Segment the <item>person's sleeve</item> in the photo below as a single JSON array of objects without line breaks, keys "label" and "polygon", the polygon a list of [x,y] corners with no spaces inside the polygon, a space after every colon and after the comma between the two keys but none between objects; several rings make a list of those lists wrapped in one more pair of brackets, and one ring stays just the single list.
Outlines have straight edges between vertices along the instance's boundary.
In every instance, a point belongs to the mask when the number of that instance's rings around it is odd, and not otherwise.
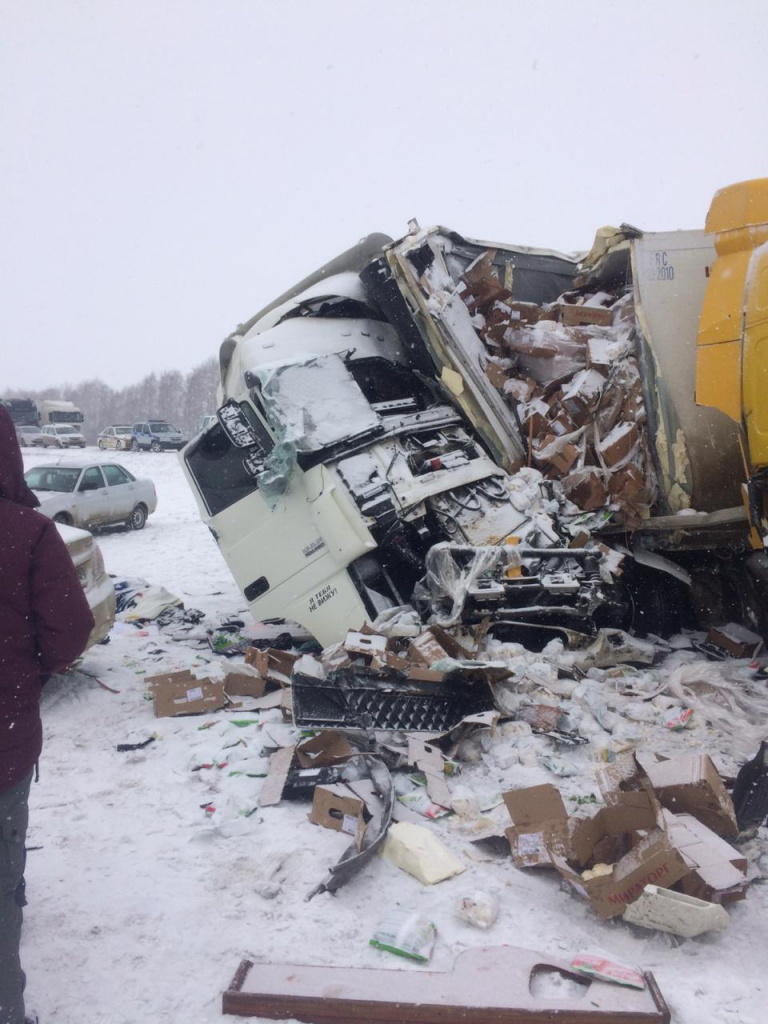
[{"label": "person's sleeve", "polygon": [[31,571],[31,600],[35,624],[40,671],[43,675],[63,670],[85,651],[88,638],[94,625],[94,620],[76,570],[68,551],[53,522],[45,526],[33,552]]}]

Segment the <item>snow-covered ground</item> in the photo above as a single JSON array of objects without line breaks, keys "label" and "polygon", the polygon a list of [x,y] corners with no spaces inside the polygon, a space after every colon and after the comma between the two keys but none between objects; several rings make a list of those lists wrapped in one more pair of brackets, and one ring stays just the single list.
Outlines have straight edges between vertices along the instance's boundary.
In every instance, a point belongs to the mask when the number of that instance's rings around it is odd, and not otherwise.
[{"label": "snow-covered ground", "polygon": [[[262,961],[421,969],[368,946],[369,937],[388,909],[398,904],[419,910],[437,925],[438,937],[431,967],[447,970],[457,952],[471,946],[513,944],[560,956],[571,951],[600,949],[653,971],[677,1024],[755,1024],[765,1018],[768,887],[752,884],[746,900],[730,907],[730,931],[689,941],[634,928],[617,919],[601,923],[584,900],[563,889],[552,872],[516,870],[508,856],[498,860],[469,845],[452,818],[436,824],[445,842],[469,865],[464,874],[428,888],[378,857],[337,894],[304,899],[348,845],[346,837],[307,822],[308,804],[286,803],[245,817],[237,811],[254,808],[261,779],[229,776],[230,768],[193,770],[205,763],[236,755],[258,756],[266,733],[284,731],[276,712],[266,713],[263,725],[236,726],[228,715],[155,720],[143,678],[162,668],[224,666],[211,652],[168,641],[162,633],[146,636],[121,634],[86,654],[82,672],[50,681],[43,698],[45,741],[38,783],[32,791],[23,958],[28,975],[27,999],[44,1024],[138,1024],[149,1020],[171,1024],[211,1024],[221,1019],[221,994],[243,956]],[[206,615],[208,624],[245,614],[245,604],[197,511],[175,455],[119,454],[114,460],[156,482],[159,505],[143,532],[104,531],[97,535],[109,573],[160,583]],[[581,780],[555,779],[533,758],[502,744],[465,773],[464,781],[483,793],[554,780],[568,793],[596,791],[588,770]],[[721,768],[732,773],[739,760],[702,721],[692,731],[664,736],[665,752],[706,750]],[[456,918],[454,908],[461,894],[477,889],[495,892],[502,908],[495,926],[483,932]],[[154,737],[156,741],[140,752],[117,753],[116,744]],[[50,453],[26,452],[27,467],[50,458]],[[766,856],[764,840],[751,846],[753,861]],[[99,687],[91,675],[119,693]]]}]

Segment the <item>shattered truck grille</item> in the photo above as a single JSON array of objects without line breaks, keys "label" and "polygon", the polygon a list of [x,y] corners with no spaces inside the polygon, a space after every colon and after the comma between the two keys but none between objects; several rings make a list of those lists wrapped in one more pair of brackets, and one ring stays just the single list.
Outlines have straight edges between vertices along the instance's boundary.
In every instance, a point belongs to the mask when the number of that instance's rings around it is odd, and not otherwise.
[{"label": "shattered truck grille", "polygon": [[300,727],[341,727],[351,729],[395,730],[421,732],[446,732],[467,716],[492,709],[494,705],[490,691],[485,683],[455,680],[451,684],[422,686],[404,680],[382,679],[357,675],[351,670],[343,668],[323,681],[295,672],[292,681],[294,723]]}]

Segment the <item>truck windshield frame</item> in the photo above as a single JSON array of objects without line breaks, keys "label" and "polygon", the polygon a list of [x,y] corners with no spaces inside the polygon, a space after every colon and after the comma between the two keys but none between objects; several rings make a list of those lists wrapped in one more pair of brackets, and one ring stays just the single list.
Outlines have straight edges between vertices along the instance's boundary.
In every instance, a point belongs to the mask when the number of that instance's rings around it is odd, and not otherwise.
[{"label": "truck windshield frame", "polygon": [[48,421],[51,423],[61,423],[78,424],[84,421],[83,413],[79,411],[71,411],[51,410],[48,415]]}]

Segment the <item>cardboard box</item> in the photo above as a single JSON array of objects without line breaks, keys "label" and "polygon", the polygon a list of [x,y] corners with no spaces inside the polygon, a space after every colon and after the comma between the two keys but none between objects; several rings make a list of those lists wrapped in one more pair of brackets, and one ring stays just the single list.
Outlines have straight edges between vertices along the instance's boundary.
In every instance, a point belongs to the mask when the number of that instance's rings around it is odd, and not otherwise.
[{"label": "cardboard box", "polygon": [[263,651],[257,648],[250,647],[245,650],[245,663],[254,666],[261,676],[282,686],[290,685],[290,679],[294,664],[299,656],[288,652],[270,648]]},{"label": "cardboard box", "polygon": [[383,659],[386,655],[387,645],[386,637],[373,633],[368,633],[360,631],[348,631],[343,646],[346,651],[352,654],[361,655]]},{"label": "cardboard box", "polygon": [[689,814],[720,836],[737,835],[738,827],[733,803],[710,757],[706,755],[690,755],[643,765],[661,805],[676,814]]},{"label": "cardboard box", "polygon": [[[689,865],[660,825],[661,810],[649,789],[618,794],[613,805],[600,809],[593,817],[569,818],[559,793],[555,787],[548,784],[502,794],[514,824],[507,832],[516,865],[522,867],[554,866],[563,878],[568,880],[588,899],[599,917],[608,918],[622,914],[627,904],[637,899],[647,883],[668,887],[690,872]],[[611,873],[585,880],[581,872],[596,863],[612,863]]]},{"label": "cardboard box", "polygon": [[577,890],[588,899],[599,917],[606,919],[623,914],[626,907],[640,896],[646,885],[655,884],[661,887],[669,887],[688,873],[690,869],[662,829],[655,829],[646,835],[623,857],[614,865],[610,874],[588,880],[583,879],[579,871],[574,870],[566,859],[558,855],[552,855],[553,863],[562,877],[571,882]]},{"label": "cardboard box", "polygon": [[341,733],[333,731],[324,731],[313,737],[302,741],[296,748],[297,759],[302,768],[321,767],[343,763],[357,753]]},{"label": "cardboard box", "polygon": [[639,429],[634,423],[624,422],[619,422],[598,445],[599,456],[606,467],[611,468],[617,465],[629,457],[639,442]]},{"label": "cardboard box", "polygon": [[258,698],[265,693],[266,681],[253,666],[247,664],[230,670],[226,674],[224,681],[224,691],[229,696],[242,696]]},{"label": "cardboard box", "polygon": [[285,783],[294,757],[295,749],[294,745],[279,749],[270,756],[268,774],[262,785],[259,795],[258,802],[258,807],[273,806],[280,803]]},{"label": "cardboard box", "polygon": [[745,898],[748,881],[746,877],[747,861],[741,854],[694,817],[687,814],[676,815],[664,810],[664,823],[671,840],[684,859],[688,867],[688,872],[681,880],[682,892],[714,903],[723,904]]},{"label": "cardboard box", "polygon": [[608,327],[612,325],[613,315],[612,311],[603,307],[558,303],[547,314],[548,318],[554,319],[566,326],[594,325]]},{"label": "cardboard box", "polygon": [[534,456],[538,462],[548,463],[563,475],[567,474],[575,464],[581,454],[581,449],[569,441],[561,450],[543,456],[541,452],[545,450],[558,439],[554,434],[547,434],[534,448]]},{"label": "cardboard box", "polygon": [[146,677],[145,682],[149,684],[153,693],[154,712],[156,717],[171,717],[209,712],[217,710],[225,706],[227,701],[223,682],[215,682],[206,677],[197,679],[189,670],[175,672]]},{"label": "cardboard box", "polygon": [[563,480],[563,486],[566,496],[584,511],[591,511],[601,507],[606,504],[608,497],[606,488],[601,471],[591,468],[587,468],[570,472]]},{"label": "cardboard box", "polygon": [[445,777],[445,758],[442,752],[438,747],[419,735],[409,734],[408,739],[407,763],[425,774],[427,793],[432,801],[442,807],[449,808],[451,804],[451,793]]},{"label": "cardboard box", "polygon": [[493,386],[501,390],[503,390],[505,384],[509,377],[508,371],[501,366],[493,362],[489,362],[485,368],[486,375]]},{"label": "cardboard box", "polygon": [[316,786],[309,820],[314,824],[350,835],[354,839],[356,848],[360,849],[364,833],[371,816],[364,801],[344,784]]},{"label": "cardboard box", "polygon": [[753,658],[759,653],[763,646],[763,641],[761,637],[737,623],[728,623],[730,624],[710,628],[706,641],[719,647],[736,658]]},{"label": "cardboard box", "polygon": [[424,666],[428,668],[434,663],[450,656],[447,651],[436,638],[431,631],[427,631],[409,641],[408,658],[412,663]]},{"label": "cardboard box", "polygon": [[551,783],[522,789],[509,791],[502,794],[506,806],[514,826],[505,830],[516,867],[552,867],[551,851],[565,855],[569,848],[569,836],[568,815],[559,792]]}]

